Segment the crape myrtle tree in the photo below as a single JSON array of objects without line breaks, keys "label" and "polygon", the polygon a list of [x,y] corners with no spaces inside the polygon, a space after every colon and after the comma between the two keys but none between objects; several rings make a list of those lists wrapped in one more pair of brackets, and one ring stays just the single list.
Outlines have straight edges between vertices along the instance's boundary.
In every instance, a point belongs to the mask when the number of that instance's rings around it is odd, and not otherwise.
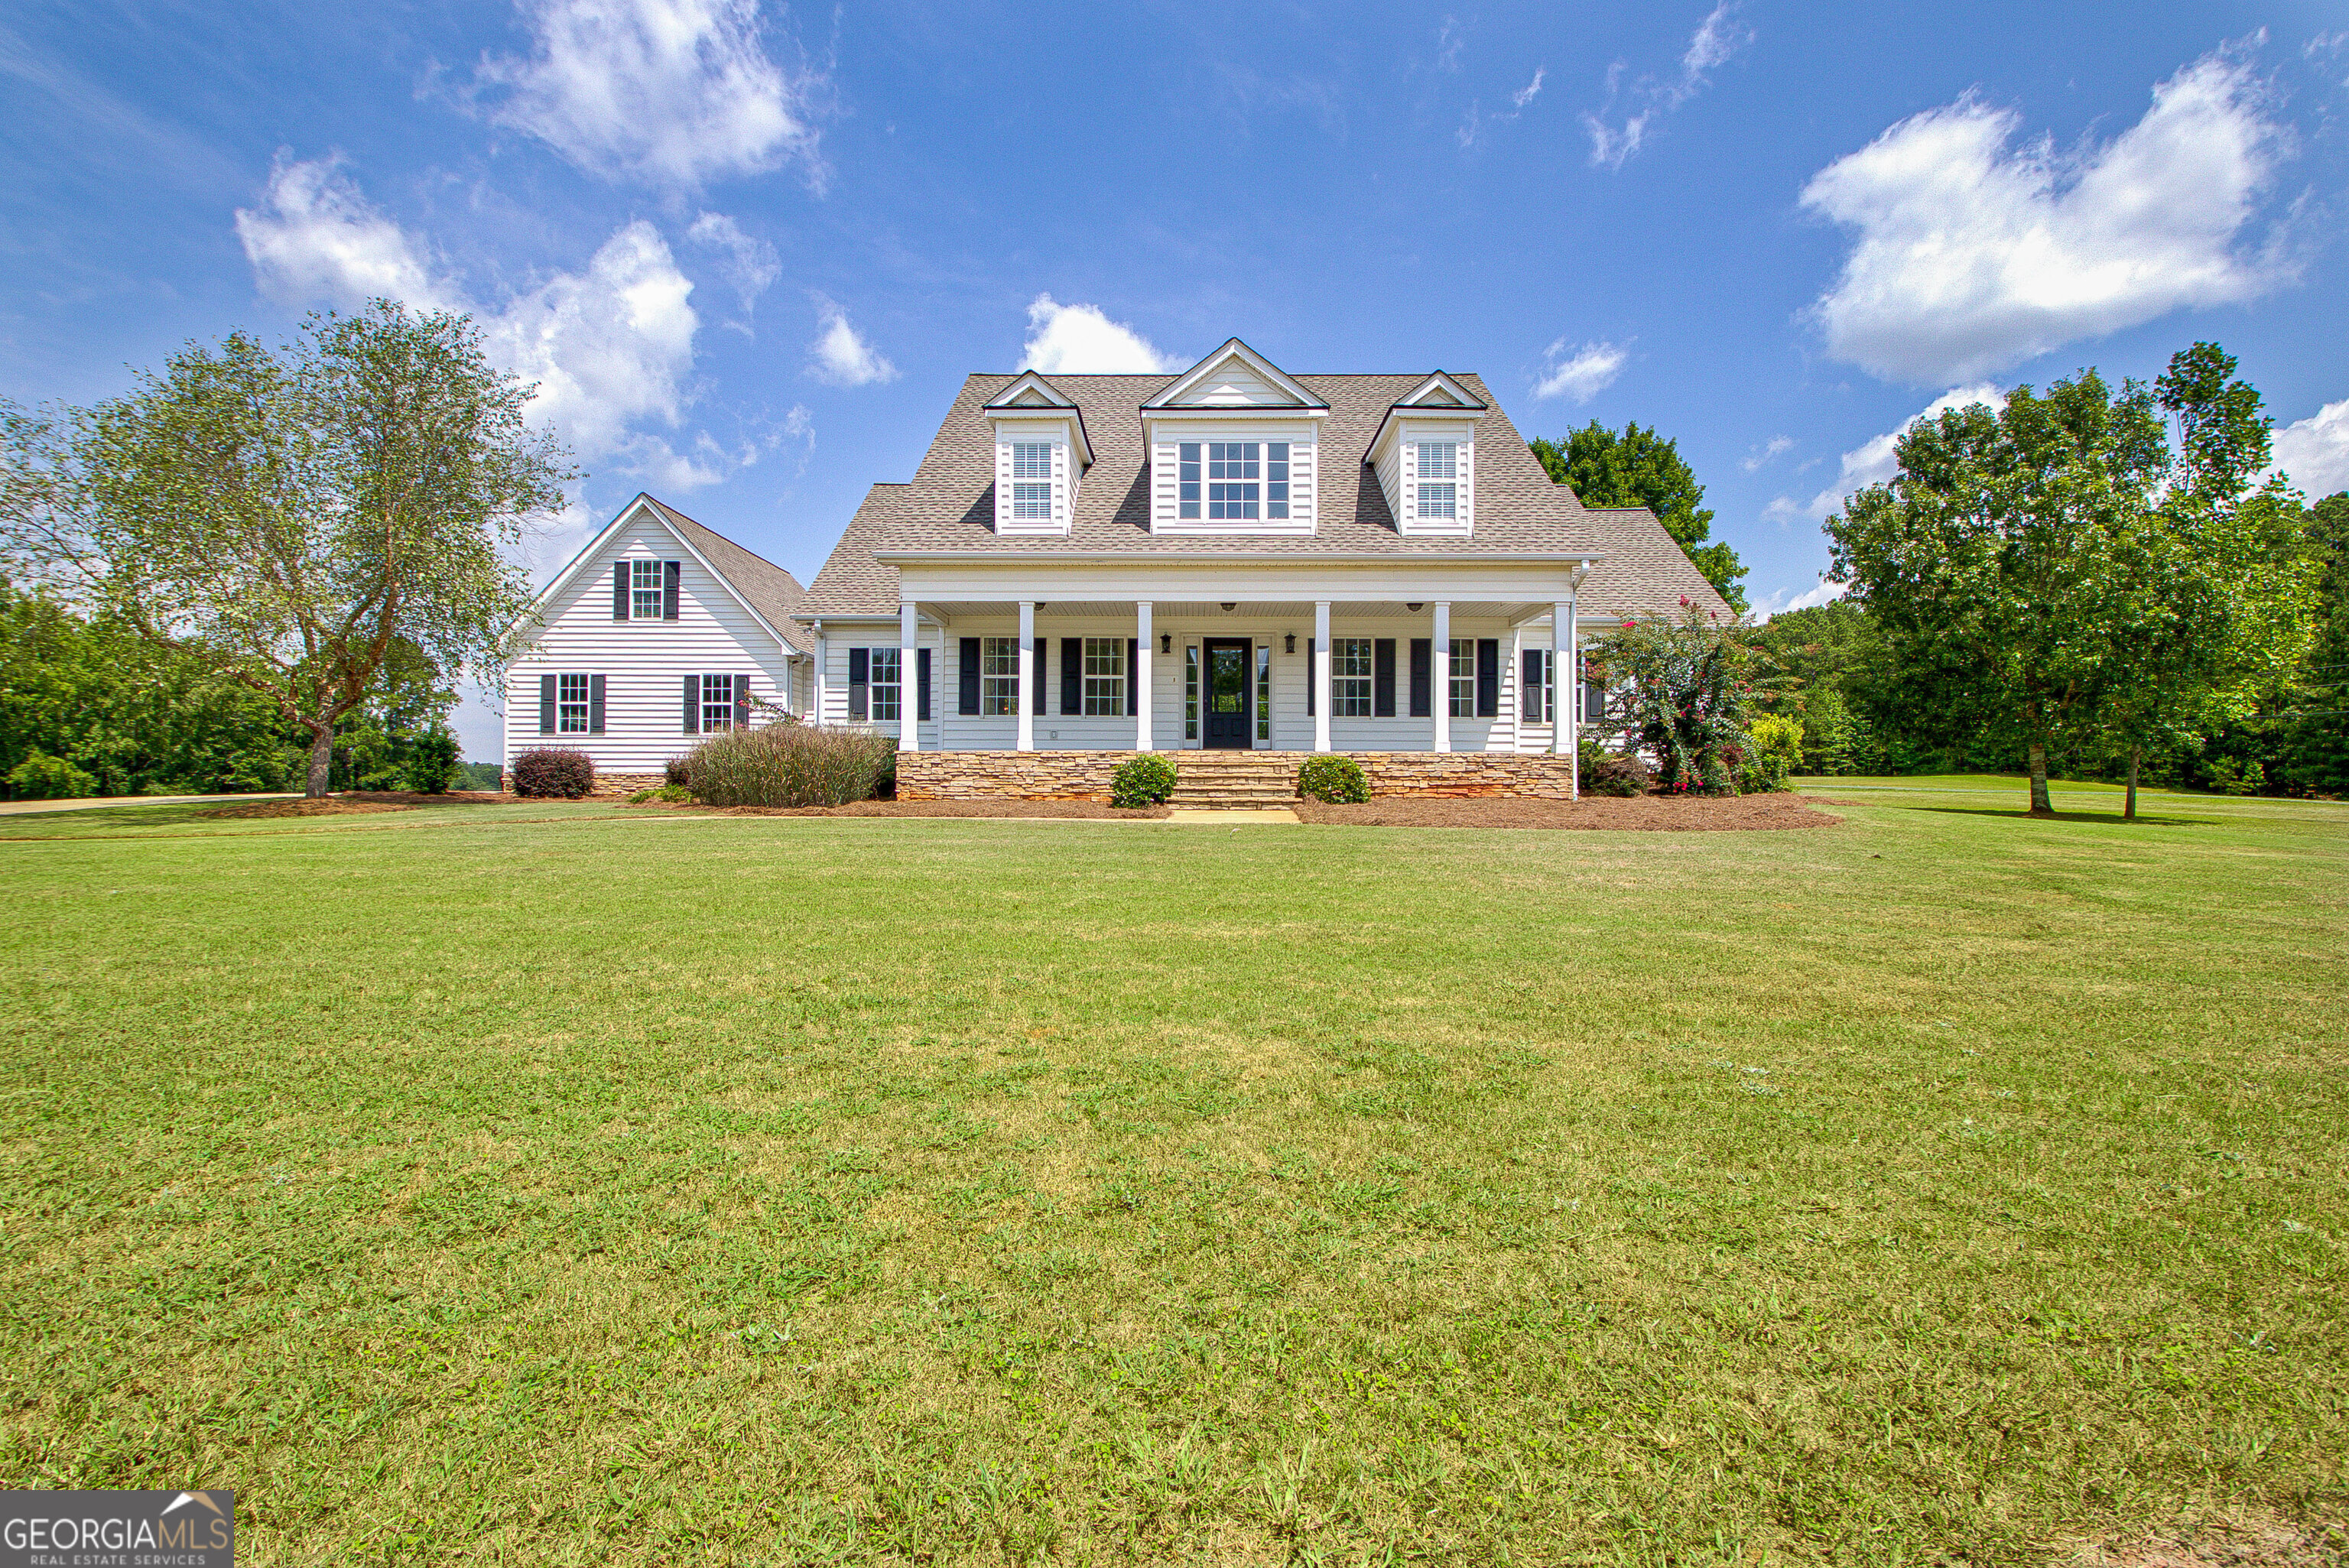
[{"label": "crape myrtle tree", "polygon": [[1727,542],[1708,542],[1714,512],[1701,506],[1705,490],[1677,449],[1676,440],[1662,438],[1655,429],[1630,422],[1619,433],[1595,421],[1570,433],[1563,445],[1540,438],[1529,445],[1554,481],[1570,486],[1586,507],[1644,507],[1653,512],[1700,573],[1739,615],[1749,608],[1739,581],[1748,573]]},{"label": "crape myrtle tree", "polygon": [[446,675],[496,666],[502,635],[529,604],[528,579],[510,553],[562,501],[562,487],[575,476],[558,445],[524,426],[523,409],[534,389],[489,365],[470,319],[377,300],[357,314],[310,316],[295,343],[274,352],[241,332],[211,347],[191,345],[120,399],[44,418],[6,409],[5,471],[0,471],[0,534],[15,564],[87,601],[156,645],[187,655],[263,696],[309,740],[306,793],[327,793],[337,720],[360,707],[385,656],[403,638]]},{"label": "crape myrtle tree", "polygon": [[2144,535],[2156,490],[2169,470],[2166,432],[2151,392],[2128,383],[2116,397],[2093,368],[2039,395],[2020,386],[1999,411],[1979,403],[1913,422],[1897,443],[1898,475],[1847,498],[1843,513],[1826,520],[1834,581],[1848,584],[1878,631],[1908,705],[1940,711],[1951,723],[2020,740],[2029,758],[2031,815],[2053,815],[2047,780],[2049,748],[2095,730],[2119,680],[2117,647],[2132,582],[2131,542]]},{"label": "crape myrtle tree", "polygon": [[1678,619],[1629,620],[1594,637],[1586,649],[1586,668],[1608,691],[1601,727],[1619,735],[1627,751],[1642,751],[1655,759],[1657,788],[1672,792],[1733,793],[1753,749],[1751,724],[1771,695],[1766,686],[1773,662],[1758,643],[1752,628],[1696,606],[1683,595]]},{"label": "crape myrtle tree", "polygon": [[2116,582],[2106,598],[2113,638],[2103,683],[2109,722],[2128,757],[2125,819],[2135,819],[2141,759],[2149,745],[2198,747],[2210,727],[2241,720],[2289,684],[2312,642],[2319,562],[2309,547],[2301,508],[2281,474],[2258,480],[2270,460],[2270,423],[2256,388],[2232,376],[2237,363],[2215,344],[2199,343],[2176,354],[2155,387],[2156,400],[2176,427],[2177,443],[2154,502],[2115,542]]}]

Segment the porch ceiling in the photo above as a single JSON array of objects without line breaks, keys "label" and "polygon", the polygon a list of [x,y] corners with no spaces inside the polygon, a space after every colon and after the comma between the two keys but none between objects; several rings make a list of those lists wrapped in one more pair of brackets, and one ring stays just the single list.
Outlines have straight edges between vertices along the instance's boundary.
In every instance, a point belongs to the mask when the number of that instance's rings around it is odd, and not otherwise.
[{"label": "porch ceiling", "polygon": [[[1297,620],[1312,621],[1315,603],[1309,600],[1253,602],[1236,598],[1227,613],[1220,602],[1152,601],[1155,622]],[[1403,601],[1332,601],[1332,616],[1346,621],[1392,620],[1425,624],[1432,619],[1432,604],[1423,601],[1415,612]],[[1047,601],[1035,613],[1040,623],[1060,619],[1132,619],[1135,602],[1102,600]],[[1548,614],[1552,606],[1547,603],[1452,600],[1450,612],[1455,619],[1526,619]],[[1019,601],[924,601],[923,611],[947,620],[1009,618],[1017,615]]]}]

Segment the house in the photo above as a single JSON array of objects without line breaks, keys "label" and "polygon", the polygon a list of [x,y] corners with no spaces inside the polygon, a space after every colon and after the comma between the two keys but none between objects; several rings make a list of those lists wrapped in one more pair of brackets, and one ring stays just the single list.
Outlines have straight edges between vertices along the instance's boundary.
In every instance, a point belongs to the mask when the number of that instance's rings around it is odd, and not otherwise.
[{"label": "house", "polygon": [[1291,375],[1235,338],[1179,376],[971,375],[909,482],[875,484],[810,587],[646,496],[634,503],[543,596],[541,644],[510,675],[509,751],[571,735],[615,773],[651,772],[706,727],[754,715],[738,691],[821,723],[868,725],[898,738],[901,795],[1097,795],[1116,762],[1137,749],[1197,752],[1199,765],[1242,760],[1224,754],[1346,752],[1362,758],[1378,789],[1572,794],[1575,725],[1588,696],[1570,675],[1578,630],[1697,606],[1730,612],[1648,511],[1590,509],[1550,479],[1482,381],[1472,374]]}]

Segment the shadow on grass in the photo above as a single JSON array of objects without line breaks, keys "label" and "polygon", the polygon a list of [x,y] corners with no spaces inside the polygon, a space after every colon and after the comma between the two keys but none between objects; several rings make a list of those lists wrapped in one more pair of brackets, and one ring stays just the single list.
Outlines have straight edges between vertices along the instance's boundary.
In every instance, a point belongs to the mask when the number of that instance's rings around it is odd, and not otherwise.
[{"label": "shadow on grass", "polygon": [[2106,812],[2057,811],[2047,817],[2034,817],[2027,809],[1940,806],[1920,806],[1914,809],[1940,813],[1992,817],[2027,820],[2164,827],[2217,825],[2218,820],[2152,815],[2142,811],[2133,820],[2124,818],[2117,810]]}]

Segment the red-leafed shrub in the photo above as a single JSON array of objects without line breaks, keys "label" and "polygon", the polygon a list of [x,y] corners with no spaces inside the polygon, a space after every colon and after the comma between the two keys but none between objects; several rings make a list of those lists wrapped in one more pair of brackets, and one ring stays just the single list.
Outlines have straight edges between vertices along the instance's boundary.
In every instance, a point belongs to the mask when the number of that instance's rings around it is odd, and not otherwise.
[{"label": "red-leafed shrub", "polygon": [[585,753],[569,749],[540,748],[521,753],[514,759],[509,773],[513,793],[524,797],[577,799],[587,796],[594,788],[595,771],[592,760]]}]

